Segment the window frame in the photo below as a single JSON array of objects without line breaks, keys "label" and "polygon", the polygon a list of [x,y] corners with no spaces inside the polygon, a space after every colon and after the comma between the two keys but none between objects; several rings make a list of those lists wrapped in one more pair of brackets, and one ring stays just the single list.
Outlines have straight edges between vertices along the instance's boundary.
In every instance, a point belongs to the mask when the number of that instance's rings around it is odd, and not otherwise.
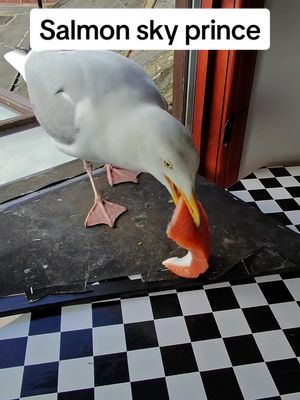
[{"label": "window frame", "polygon": [[24,97],[8,91],[4,89],[0,89],[0,105],[8,107],[20,113],[20,115],[0,121],[0,137],[8,134],[13,132],[6,132],[13,128],[21,126],[24,127],[27,125],[37,122],[36,118],[33,111],[30,103],[28,99]]}]

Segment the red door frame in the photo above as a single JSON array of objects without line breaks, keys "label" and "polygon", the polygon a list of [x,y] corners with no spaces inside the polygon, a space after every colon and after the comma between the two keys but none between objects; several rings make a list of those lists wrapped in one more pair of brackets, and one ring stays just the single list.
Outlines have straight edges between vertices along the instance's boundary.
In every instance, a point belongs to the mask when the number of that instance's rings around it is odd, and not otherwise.
[{"label": "red door frame", "polygon": [[[194,140],[200,154],[200,173],[207,178],[223,187],[227,187],[237,180],[238,176],[251,92],[257,51],[241,51],[223,50],[221,51],[198,51],[193,126],[192,132]],[[262,8],[265,0],[202,0],[202,8]],[[227,124],[226,135],[231,131],[231,140],[224,142],[225,125]]]}]

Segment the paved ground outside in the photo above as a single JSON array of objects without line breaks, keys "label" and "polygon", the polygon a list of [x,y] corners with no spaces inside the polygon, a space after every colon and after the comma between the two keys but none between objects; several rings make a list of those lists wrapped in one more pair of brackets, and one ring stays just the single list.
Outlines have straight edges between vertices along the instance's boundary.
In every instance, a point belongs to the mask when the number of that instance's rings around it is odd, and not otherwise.
[{"label": "paved ground outside", "polygon": [[[19,46],[27,48],[29,45],[29,14],[32,6],[23,6],[3,4],[0,3],[0,87],[9,90],[15,78],[16,74],[15,70],[4,60],[3,56],[9,49],[8,45],[15,46]],[[173,51],[134,51],[130,57],[144,68],[148,74],[152,77],[169,104],[171,104],[172,100],[173,64]],[[61,0],[56,3],[56,8],[134,8],[141,7],[143,2],[142,0]],[[15,89],[15,93],[28,97],[25,82],[21,78]],[[158,0],[155,8],[169,8],[174,7],[175,0]]]}]

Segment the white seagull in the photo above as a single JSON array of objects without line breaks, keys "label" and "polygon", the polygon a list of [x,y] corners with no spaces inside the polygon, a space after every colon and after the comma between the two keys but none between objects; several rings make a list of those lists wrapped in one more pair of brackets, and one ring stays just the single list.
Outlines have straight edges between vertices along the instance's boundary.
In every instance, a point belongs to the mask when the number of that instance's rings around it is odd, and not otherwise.
[{"label": "white seagull", "polygon": [[199,164],[199,157],[191,137],[182,124],[167,112],[165,102],[156,86],[143,69],[134,62],[114,52],[106,51],[31,51],[27,54],[19,49],[5,53],[5,59],[21,73],[27,84],[30,101],[38,121],[62,152],[83,160],[95,194],[95,202],[86,219],[86,227],[104,222],[112,227],[117,217],[125,211],[125,207],[108,202],[101,197],[95,186],[92,176],[92,162],[114,165],[120,168],[108,167],[108,176],[115,182],[130,180],[136,181],[136,171],[146,172],[151,174],[168,189],[176,204],[181,195],[185,202],[196,225],[200,225],[200,217],[194,190],[195,179]]}]

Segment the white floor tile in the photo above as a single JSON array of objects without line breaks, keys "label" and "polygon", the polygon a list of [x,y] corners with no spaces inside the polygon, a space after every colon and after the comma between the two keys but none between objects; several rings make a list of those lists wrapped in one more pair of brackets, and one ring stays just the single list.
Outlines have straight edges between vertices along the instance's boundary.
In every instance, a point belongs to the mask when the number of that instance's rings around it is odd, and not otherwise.
[{"label": "white floor tile", "polygon": [[4,317],[0,319],[0,340],[5,339],[22,337],[26,337],[28,335],[31,315],[29,312],[28,314],[26,314],[15,316]]},{"label": "white floor tile", "polygon": [[299,182],[292,176],[289,176],[285,177],[277,177],[277,179],[280,183],[282,186],[286,187],[290,187],[299,186]]},{"label": "white floor tile", "polygon": [[300,301],[300,278],[291,278],[293,279],[288,279],[284,280],[285,285],[287,286],[295,301]]},{"label": "white floor tile", "polygon": [[293,225],[287,225],[286,227],[292,230],[298,234],[299,234],[299,230]]},{"label": "white floor tile", "polygon": [[300,166],[288,166],[286,167],[285,167],[287,171],[293,175],[294,176],[300,176]]},{"label": "white floor tile", "polygon": [[6,400],[11,399],[16,399],[20,397],[20,393],[21,389],[24,367],[13,367],[15,368],[0,369],[0,399]]},{"label": "white floor tile", "polygon": [[275,200],[259,200],[261,201],[256,201],[257,206],[259,207],[262,212],[266,214],[271,213],[282,212],[282,210]]},{"label": "white floor tile", "polygon": [[300,326],[300,308],[296,302],[285,302],[287,303],[283,303],[270,305],[270,307],[273,313],[279,324],[282,329],[295,328]]},{"label": "white floor tile", "polygon": [[167,290],[154,292],[149,293],[149,294],[151,297],[154,296],[166,295],[171,294],[176,294],[176,289],[171,289]]},{"label": "white floor tile", "polygon": [[61,325],[61,331],[68,331],[84,329],[92,327],[92,311],[91,304],[83,304],[79,305],[69,306],[62,308]]},{"label": "white floor tile", "polygon": [[253,202],[254,200],[250,193],[248,191],[244,190],[240,190],[236,191],[233,191],[231,192],[232,194],[245,202]]},{"label": "white floor tile", "polygon": [[265,363],[255,363],[257,364],[246,365],[235,367],[234,370],[237,378],[245,400],[253,400],[265,398],[279,395],[278,391],[274,383],[270,373]]},{"label": "white floor tile", "polygon": [[206,294],[204,290],[190,290],[192,291],[180,292],[179,291],[178,296],[183,315],[192,315],[205,313],[212,312],[211,307]]},{"label": "white floor tile", "polygon": [[170,318],[165,318],[159,319],[154,321],[158,340],[159,345],[162,346],[172,345],[191,342],[190,339],[184,317],[172,317]]},{"label": "white floor tile", "polygon": [[59,360],[60,346],[60,333],[51,333],[49,334],[37,335],[29,336],[28,338],[25,359],[25,365],[39,364],[58,361]]},{"label": "white floor tile", "polygon": [[122,384],[108,385],[97,387],[95,389],[95,400],[132,400],[131,389],[130,383],[120,383]]},{"label": "white floor tile", "polygon": [[93,357],[85,357],[78,359],[73,359],[60,361],[59,365],[58,382],[58,391],[60,392],[91,388],[94,387],[94,368]]},{"label": "white floor tile", "polygon": [[205,371],[230,367],[232,366],[228,353],[224,344],[223,339],[214,339],[210,340],[205,340],[191,343],[192,345],[196,360],[199,371]]},{"label": "white floor tile", "polygon": [[50,394],[41,395],[26,397],[22,397],[21,400],[57,400],[57,393],[52,393]]},{"label": "white floor tile", "polygon": [[136,298],[126,299],[122,299],[121,302],[123,321],[125,323],[139,322],[153,319],[153,314],[149,296]]},{"label": "white floor tile", "polygon": [[270,275],[265,275],[259,276],[255,278],[256,282],[260,283],[265,282],[277,281],[282,280],[281,276],[278,274],[272,274]]},{"label": "white floor tile", "polygon": [[280,188],[268,188],[266,189],[272,197],[272,198],[277,200],[280,199],[285,199],[292,198],[291,194],[284,188],[282,187],[278,187]]},{"label": "white floor tile", "polygon": [[264,188],[263,184],[258,180],[260,179],[242,179],[241,181],[244,186],[247,190],[253,190],[264,189]]},{"label": "white floor tile", "polygon": [[296,357],[287,339],[282,330],[275,330],[273,331],[262,332],[254,334],[254,337],[257,344],[263,357],[264,361],[273,361],[283,359],[292,358]]},{"label": "white floor tile", "polygon": [[250,284],[246,284],[234,286],[233,285],[232,289],[237,299],[239,304],[242,308],[259,306],[263,305],[267,305],[267,302],[261,290],[257,284],[256,283],[252,283]]},{"label": "white floor tile", "polygon": [[98,327],[93,329],[93,351],[94,355],[102,355],[111,353],[126,352],[126,343],[125,338],[124,325],[112,325],[108,326]]},{"label": "white floor tile", "polygon": [[166,379],[170,400],[205,400],[207,399],[204,387],[199,373],[191,373],[189,374],[185,374],[167,377]]},{"label": "white floor tile", "polygon": [[286,215],[292,223],[293,224],[297,225],[300,224],[300,210],[294,210],[292,211],[286,211],[285,213]]},{"label": "white floor tile", "polygon": [[246,319],[241,309],[233,309],[235,310],[230,310],[214,312],[214,316],[222,337],[228,337],[232,336],[243,335],[251,333],[251,331]]},{"label": "white floor tile", "polygon": [[158,378],[164,376],[164,370],[162,362],[161,355],[159,348],[149,348],[140,350],[130,351],[127,353],[130,381],[137,381]]},{"label": "white floor tile", "polygon": [[226,287],[230,287],[231,286],[229,282],[215,282],[217,283],[213,283],[205,285],[203,287],[205,290],[210,289],[214,289]]},{"label": "white floor tile", "polygon": [[260,179],[263,178],[274,178],[274,176],[272,172],[267,168],[262,168],[254,172],[255,176]]},{"label": "white floor tile", "polygon": [[281,400],[299,400],[300,398],[300,392],[296,393],[289,394],[283,395],[281,395]]}]

